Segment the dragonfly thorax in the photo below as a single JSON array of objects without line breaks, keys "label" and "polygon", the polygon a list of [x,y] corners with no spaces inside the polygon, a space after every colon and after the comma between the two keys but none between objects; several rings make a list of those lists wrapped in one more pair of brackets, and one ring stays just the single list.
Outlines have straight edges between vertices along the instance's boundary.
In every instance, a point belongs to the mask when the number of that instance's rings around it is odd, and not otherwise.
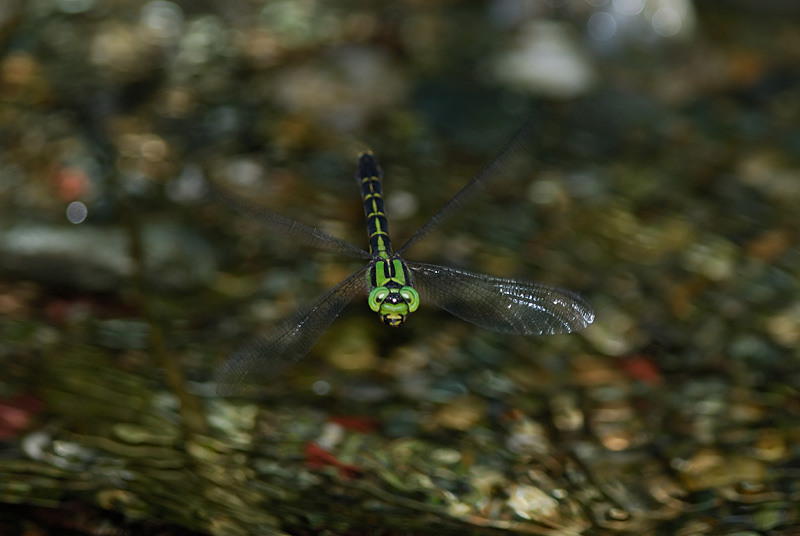
[{"label": "dragonfly thorax", "polygon": [[409,273],[402,260],[396,256],[389,259],[382,259],[374,261],[367,274],[368,284],[371,289],[368,296],[368,303],[371,309],[379,314],[382,322],[391,327],[398,327],[403,324],[407,315],[413,312],[418,308],[420,300],[419,295],[415,289],[411,286]]}]

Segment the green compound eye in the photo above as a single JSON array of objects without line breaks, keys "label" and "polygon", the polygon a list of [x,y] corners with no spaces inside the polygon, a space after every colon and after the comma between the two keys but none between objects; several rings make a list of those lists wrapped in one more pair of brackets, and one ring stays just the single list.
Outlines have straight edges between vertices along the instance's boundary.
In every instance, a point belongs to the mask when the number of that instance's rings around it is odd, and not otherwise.
[{"label": "green compound eye", "polygon": [[420,301],[419,295],[416,290],[412,287],[407,286],[401,288],[399,292],[401,296],[408,306],[408,313],[415,312],[419,305]]},{"label": "green compound eye", "polygon": [[379,312],[381,307],[382,302],[384,301],[389,294],[389,290],[385,287],[377,287],[371,291],[368,297],[368,303],[370,308],[375,312]]}]

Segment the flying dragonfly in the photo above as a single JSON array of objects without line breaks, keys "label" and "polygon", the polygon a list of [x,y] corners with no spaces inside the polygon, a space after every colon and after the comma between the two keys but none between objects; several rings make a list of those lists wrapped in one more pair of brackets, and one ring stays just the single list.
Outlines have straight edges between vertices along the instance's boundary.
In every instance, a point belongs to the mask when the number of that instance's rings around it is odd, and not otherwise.
[{"label": "flying dragonfly", "polygon": [[271,230],[298,242],[367,261],[366,265],[323,294],[305,308],[255,337],[233,353],[217,372],[217,392],[221,395],[233,394],[252,376],[271,377],[306,356],[347,304],[358,294],[366,290],[368,304],[386,326],[400,327],[425,299],[463,319],[485,329],[505,334],[532,335],[567,333],[585,328],[595,320],[593,310],[580,295],[572,291],[532,282],[500,278],[437,265],[408,261],[401,257],[411,246],[427,235],[479,193],[487,182],[503,172],[510,160],[523,154],[535,129],[532,117],[488,164],[396,251],[392,249],[382,191],[382,171],[372,151],[361,152],[358,157],[356,177],[362,196],[369,240],[369,252],[324,232],[220,191],[216,193],[241,214],[255,219]]}]

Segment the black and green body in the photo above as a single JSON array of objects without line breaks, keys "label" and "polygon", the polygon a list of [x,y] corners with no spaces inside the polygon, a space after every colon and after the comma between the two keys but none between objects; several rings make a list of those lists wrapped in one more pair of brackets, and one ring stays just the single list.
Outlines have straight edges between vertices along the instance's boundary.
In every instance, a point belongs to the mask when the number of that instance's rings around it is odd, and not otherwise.
[{"label": "black and green body", "polygon": [[326,233],[219,191],[218,195],[243,214],[255,218],[274,231],[298,242],[365,260],[367,264],[315,300],[309,306],[250,340],[235,352],[217,373],[219,394],[234,393],[244,381],[253,376],[273,377],[287,366],[303,358],[344,308],[358,294],[366,290],[369,307],[389,326],[398,327],[418,308],[421,301],[429,301],[469,322],[489,330],[507,334],[530,335],[565,333],[585,328],[595,320],[593,310],[579,295],[568,290],[519,280],[499,278],[436,265],[407,261],[400,256],[480,192],[486,182],[501,173],[510,159],[525,153],[534,128],[531,119],[482,170],[432,217],[396,252],[392,250],[382,191],[382,172],[373,154],[368,151],[359,155],[356,177],[361,190],[369,240],[369,252]]},{"label": "black and green body", "polygon": [[370,252],[373,258],[367,271],[368,297],[368,304],[373,311],[379,314],[382,321],[389,326],[398,327],[403,324],[408,314],[414,312],[419,306],[419,295],[413,287],[409,270],[398,254],[393,256],[382,194],[382,172],[372,153],[368,151],[359,155],[357,179],[360,184],[368,232]]}]

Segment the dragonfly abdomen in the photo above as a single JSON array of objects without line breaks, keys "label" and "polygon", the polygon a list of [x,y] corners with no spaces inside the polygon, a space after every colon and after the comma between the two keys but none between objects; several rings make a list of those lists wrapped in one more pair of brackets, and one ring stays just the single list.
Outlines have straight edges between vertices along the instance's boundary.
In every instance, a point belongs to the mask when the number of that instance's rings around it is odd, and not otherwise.
[{"label": "dragonfly abdomen", "polygon": [[371,151],[366,151],[359,154],[358,167],[356,177],[360,185],[367,225],[369,240],[370,254],[388,259],[392,253],[382,193],[382,171]]}]

